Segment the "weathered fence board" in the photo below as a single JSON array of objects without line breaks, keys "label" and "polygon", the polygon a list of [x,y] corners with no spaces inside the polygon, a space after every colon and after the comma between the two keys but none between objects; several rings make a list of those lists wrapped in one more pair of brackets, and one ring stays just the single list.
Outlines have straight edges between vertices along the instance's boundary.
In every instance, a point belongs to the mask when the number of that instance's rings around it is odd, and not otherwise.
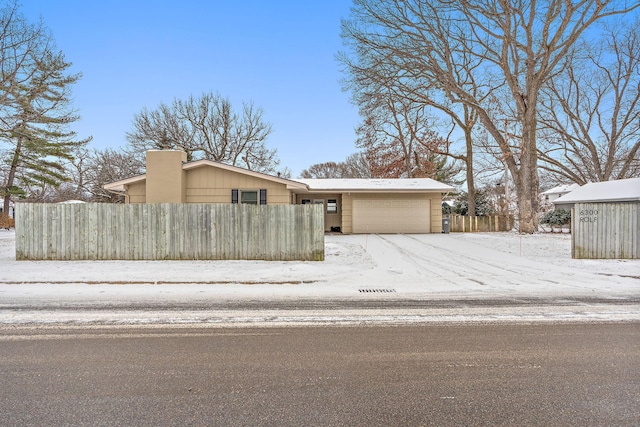
[{"label": "weathered fence board", "polygon": [[479,216],[473,217],[454,214],[450,214],[450,232],[481,232],[504,231],[510,231],[513,225],[513,218],[499,215]]},{"label": "weathered fence board", "polygon": [[39,204],[20,203],[16,207],[16,259],[21,260],[204,260],[242,259],[259,260],[324,260],[324,215],[321,205],[272,205],[262,206],[238,204]]},{"label": "weathered fence board", "polygon": [[572,210],[572,257],[580,259],[640,259],[640,203],[577,203]]}]

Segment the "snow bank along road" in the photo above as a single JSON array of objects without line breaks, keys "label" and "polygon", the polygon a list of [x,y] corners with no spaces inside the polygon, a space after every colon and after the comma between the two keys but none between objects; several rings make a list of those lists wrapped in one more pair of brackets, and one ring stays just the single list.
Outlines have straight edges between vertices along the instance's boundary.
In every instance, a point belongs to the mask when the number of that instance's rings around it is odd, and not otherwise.
[{"label": "snow bank along road", "polygon": [[570,236],[558,234],[521,235],[514,233],[491,233],[432,235],[326,235],[326,261],[318,262],[208,261],[92,261],[70,262],[46,261],[15,261],[14,231],[1,230],[0,235],[0,262],[3,272],[0,282],[0,324],[190,324],[235,325],[256,324],[399,323],[442,321],[555,321],[564,320],[617,321],[640,320],[640,260],[572,260],[570,256]]}]

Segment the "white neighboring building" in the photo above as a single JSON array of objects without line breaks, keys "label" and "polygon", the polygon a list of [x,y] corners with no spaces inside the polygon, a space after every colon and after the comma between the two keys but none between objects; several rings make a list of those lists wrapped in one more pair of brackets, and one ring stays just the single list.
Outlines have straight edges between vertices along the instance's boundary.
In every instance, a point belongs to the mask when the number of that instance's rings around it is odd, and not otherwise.
[{"label": "white neighboring building", "polygon": [[573,183],[575,184],[570,184],[560,185],[552,188],[540,194],[543,203],[553,203],[557,199],[581,187],[580,185]]}]

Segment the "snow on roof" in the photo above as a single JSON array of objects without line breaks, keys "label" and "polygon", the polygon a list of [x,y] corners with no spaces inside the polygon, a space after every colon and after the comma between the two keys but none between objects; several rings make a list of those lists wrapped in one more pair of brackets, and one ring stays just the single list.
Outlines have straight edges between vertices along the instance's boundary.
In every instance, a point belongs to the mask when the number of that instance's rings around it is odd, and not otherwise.
[{"label": "snow on roof", "polygon": [[574,183],[575,184],[566,184],[557,186],[545,191],[540,194],[542,195],[563,194],[565,194],[570,192],[580,187],[579,185]]},{"label": "snow on roof", "polygon": [[[429,178],[400,179],[287,179],[252,171],[242,168],[208,160],[199,160],[183,164],[183,169],[187,170],[205,166],[211,166],[286,184],[287,188],[304,191],[306,186],[311,191],[366,191],[370,192],[401,191],[431,191],[444,192],[455,191],[454,187]],[[106,184],[102,187],[106,190],[124,192],[126,185],[147,179],[144,174]]]},{"label": "snow on roof", "polygon": [[126,185],[146,179],[146,174],[143,174],[113,182],[103,185],[103,188],[109,191],[125,192],[125,185]]},{"label": "snow on roof", "polygon": [[417,178],[413,179],[297,179],[296,181],[306,184],[310,190],[335,191],[378,191],[382,192],[389,191],[435,191],[444,192],[453,191],[454,187],[429,178]]},{"label": "snow on roof", "polygon": [[553,201],[554,204],[576,203],[583,202],[605,202],[628,201],[640,201],[640,178],[632,178],[620,180],[591,183],[586,184]]}]

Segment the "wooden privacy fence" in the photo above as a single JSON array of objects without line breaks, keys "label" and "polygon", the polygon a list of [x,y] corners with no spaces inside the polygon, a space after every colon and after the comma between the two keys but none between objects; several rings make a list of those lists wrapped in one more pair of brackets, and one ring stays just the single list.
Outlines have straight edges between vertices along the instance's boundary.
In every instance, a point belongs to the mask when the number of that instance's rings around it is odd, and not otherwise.
[{"label": "wooden privacy fence", "polygon": [[324,217],[321,205],[270,205],[264,206],[240,204],[35,204],[19,203],[16,207],[16,260],[266,260],[324,260]]},{"label": "wooden privacy fence", "polygon": [[454,214],[450,214],[450,232],[475,232],[510,231],[513,226],[513,217],[509,217],[500,215],[482,216],[471,217]]},{"label": "wooden privacy fence", "polygon": [[576,203],[572,211],[572,258],[587,259],[640,259],[640,203]]}]

